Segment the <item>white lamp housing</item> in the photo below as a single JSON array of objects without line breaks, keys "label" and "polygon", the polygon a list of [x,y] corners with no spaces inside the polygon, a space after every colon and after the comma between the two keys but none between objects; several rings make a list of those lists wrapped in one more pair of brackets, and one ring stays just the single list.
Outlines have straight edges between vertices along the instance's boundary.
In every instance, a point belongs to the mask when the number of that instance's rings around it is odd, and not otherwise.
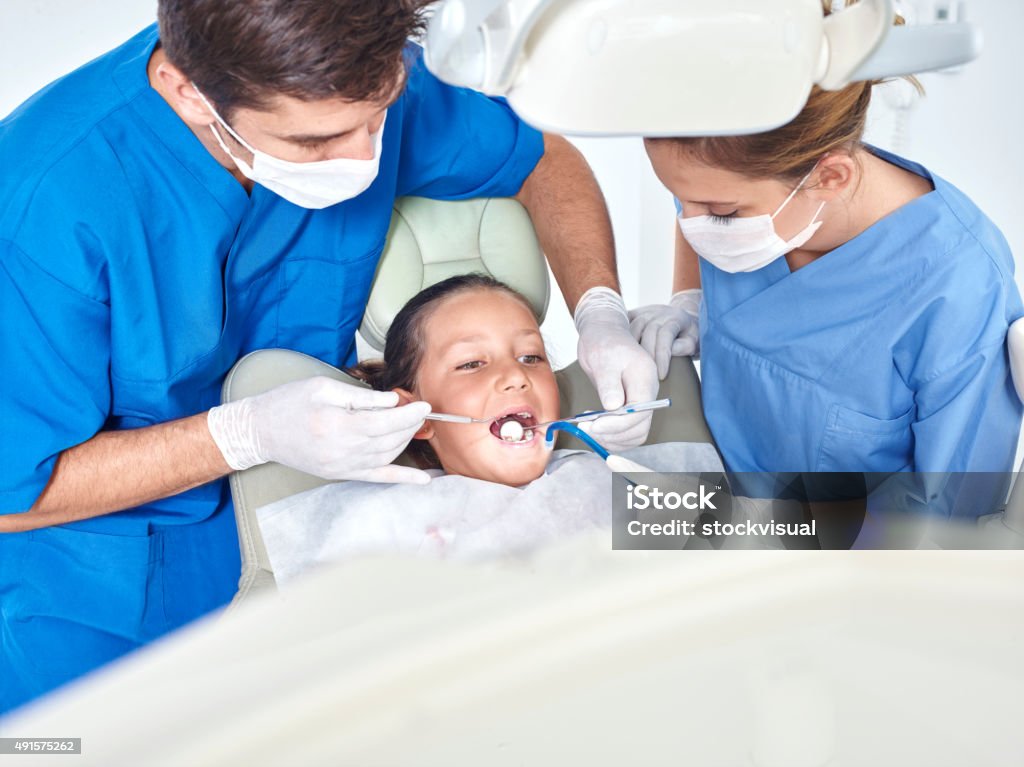
[{"label": "white lamp housing", "polygon": [[662,136],[743,134],[769,130],[792,120],[803,107],[813,85],[836,90],[855,80],[949,67],[974,59],[980,49],[980,38],[969,24],[946,24],[912,28],[894,28],[892,0],[864,0],[825,17],[819,0],[447,0],[439,5],[428,27],[426,54],[428,67],[443,81],[506,97],[522,119],[543,130],[581,135],[629,135]]}]

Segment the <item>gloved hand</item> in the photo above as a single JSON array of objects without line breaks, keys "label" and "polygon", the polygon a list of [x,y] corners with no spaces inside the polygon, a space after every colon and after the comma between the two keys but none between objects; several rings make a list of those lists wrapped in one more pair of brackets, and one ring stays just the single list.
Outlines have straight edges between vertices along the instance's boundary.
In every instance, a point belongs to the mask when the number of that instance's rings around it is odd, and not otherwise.
[{"label": "gloved hand", "polygon": [[[621,295],[606,287],[595,287],[587,291],[577,305],[574,317],[579,336],[578,357],[581,367],[595,385],[603,409],[616,409],[625,404],[655,400],[659,389],[656,366],[652,358],[639,346],[631,335],[627,313]],[[652,411],[628,415],[603,418],[578,425],[612,452],[643,444],[650,430]]]},{"label": "gloved hand", "polygon": [[674,294],[668,305],[656,304],[642,307],[629,311],[630,328],[634,337],[656,362],[659,380],[667,376],[672,356],[697,356],[699,352],[699,331],[698,320],[702,289],[689,289]]},{"label": "gloved hand", "polygon": [[[216,407],[209,411],[207,421],[214,440],[230,467],[237,470],[272,461],[324,478],[382,482],[427,484],[431,475],[414,468],[390,465],[407,445],[431,409],[427,402],[416,402],[397,408],[397,393],[374,391],[321,376],[282,385],[264,393]],[[358,408],[384,408],[372,410]]]}]

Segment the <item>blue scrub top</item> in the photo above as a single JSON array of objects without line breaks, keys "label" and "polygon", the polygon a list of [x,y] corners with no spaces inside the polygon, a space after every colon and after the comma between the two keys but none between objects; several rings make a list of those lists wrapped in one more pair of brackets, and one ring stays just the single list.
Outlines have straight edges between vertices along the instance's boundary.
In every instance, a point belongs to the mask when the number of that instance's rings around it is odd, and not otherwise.
[{"label": "blue scrub top", "polygon": [[735,472],[1006,472],[1011,470],[1023,411],[1010,379],[1005,340],[1008,325],[1024,313],[1014,278],[1012,253],[998,229],[961,191],[919,165],[872,147],[880,158],[930,180],[935,190],[896,210],[847,243],[792,273],[784,257],[754,272],[729,274],[700,259],[704,301],[700,314],[702,391],[706,418],[728,468]]},{"label": "blue scrub top", "polygon": [[[405,92],[389,110],[378,176],[366,193],[320,212],[299,208],[257,185],[250,196],[148,83],[146,65],[159,39],[155,24],[120,47],[50,85],[0,122],[0,348],[6,371],[0,378],[0,514],[27,510],[46,485],[58,454],[104,430],[134,429],[200,413],[219,403],[222,381],[233,363],[249,351],[270,347],[292,348],[338,366],[355,362],[354,334],[362,316],[397,196],[408,195],[450,199],[515,195],[543,153],[543,135],[521,123],[503,102],[442,84],[425,69],[419,48],[407,47],[410,72]],[[19,653],[6,630],[43,611],[138,643],[223,603],[234,593],[238,576],[238,547],[226,481],[219,481],[138,508],[28,534],[0,536],[0,588],[5,656]],[[146,595],[159,579],[162,596]],[[69,592],[68,581],[86,579]]]}]

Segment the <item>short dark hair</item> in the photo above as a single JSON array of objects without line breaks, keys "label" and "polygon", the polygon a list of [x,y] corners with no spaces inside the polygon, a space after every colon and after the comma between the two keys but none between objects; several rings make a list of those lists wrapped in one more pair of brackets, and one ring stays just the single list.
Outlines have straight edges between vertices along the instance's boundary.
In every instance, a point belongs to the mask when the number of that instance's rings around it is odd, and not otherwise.
[{"label": "short dark hair", "polygon": [[425,0],[158,0],[159,35],[167,56],[225,115],[238,108],[264,109],[273,96],[284,95],[307,101],[337,98],[353,101],[384,101],[397,92],[405,72],[403,50],[408,39],[423,33]]}]

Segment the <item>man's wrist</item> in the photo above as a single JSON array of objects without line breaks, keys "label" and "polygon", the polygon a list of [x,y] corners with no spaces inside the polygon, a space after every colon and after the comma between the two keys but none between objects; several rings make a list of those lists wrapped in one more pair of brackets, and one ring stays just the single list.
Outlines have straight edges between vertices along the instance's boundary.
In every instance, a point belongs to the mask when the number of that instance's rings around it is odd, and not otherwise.
[{"label": "man's wrist", "polygon": [[207,412],[207,425],[212,438],[228,466],[234,471],[243,470],[267,462],[266,458],[261,455],[259,442],[255,429],[251,398],[247,398],[215,407]]}]

